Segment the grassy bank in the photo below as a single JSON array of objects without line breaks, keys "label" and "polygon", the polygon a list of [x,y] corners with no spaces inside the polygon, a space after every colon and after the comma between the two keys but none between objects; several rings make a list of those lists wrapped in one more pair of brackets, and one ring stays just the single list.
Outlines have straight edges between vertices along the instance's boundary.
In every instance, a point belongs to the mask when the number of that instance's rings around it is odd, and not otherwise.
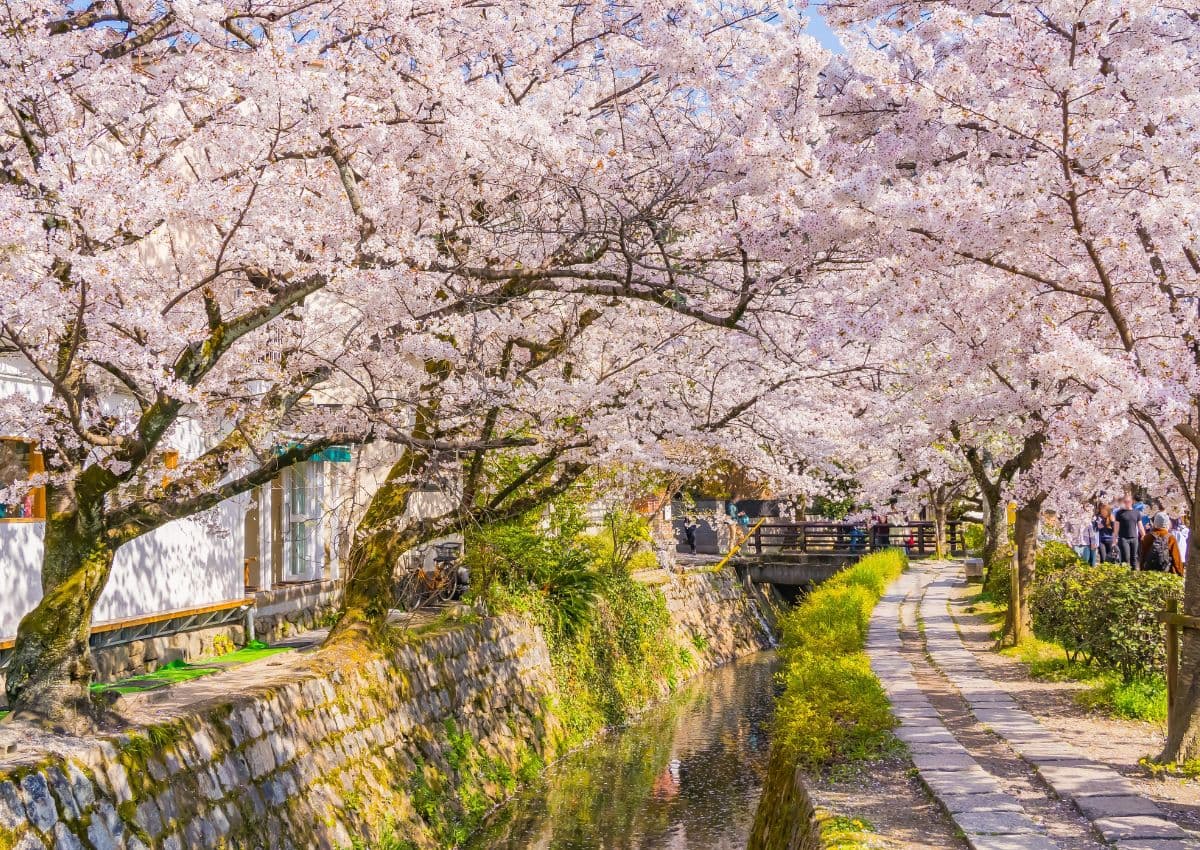
[{"label": "grassy bank", "polygon": [[783,693],[778,703],[774,744],[784,750],[792,761],[807,770],[821,770],[834,765],[882,756],[894,740],[890,733],[895,724],[884,690],[872,672],[864,650],[870,614],[889,583],[902,573],[907,562],[903,552],[891,550],[869,555],[819,587],[783,618],[781,650]]},{"label": "grassy bank", "polygon": [[908,561],[901,551],[891,550],[870,555],[823,584],[781,619],[780,678],[784,688],[777,704],[770,765],[749,845],[750,850],[848,850],[870,846],[871,824],[825,812],[814,814],[812,804],[797,775],[829,773],[893,754],[898,746],[891,732],[895,724],[885,692],[870,668],[865,646],[871,612],[889,584],[904,571]]}]

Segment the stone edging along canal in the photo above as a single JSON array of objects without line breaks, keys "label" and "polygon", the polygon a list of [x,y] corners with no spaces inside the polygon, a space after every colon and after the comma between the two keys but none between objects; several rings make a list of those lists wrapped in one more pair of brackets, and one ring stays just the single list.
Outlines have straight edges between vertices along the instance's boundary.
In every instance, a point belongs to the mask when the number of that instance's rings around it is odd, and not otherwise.
[{"label": "stone edging along canal", "polygon": [[[186,848],[345,848],[390,835],[426,849],[453,842],[452,824],[437,821],[449,801],[486,810],[510,794],[514,777],[527,776],[561,755],[562,726],[554,711],[556,689],[548,649],[540,631],[514,616],[505,616],[469,623],[401,645],[385,655],[356,655],[339,648],[314,653],[244,689],[186,706],[161,723],[105,738],[49,738],[0,765],[0,850],[182,850]],[[660,582],[680,645],[694,646],[698,669],[707,669],[762,649],[769,642],[758,613],[731,569],[673,575]]]}]

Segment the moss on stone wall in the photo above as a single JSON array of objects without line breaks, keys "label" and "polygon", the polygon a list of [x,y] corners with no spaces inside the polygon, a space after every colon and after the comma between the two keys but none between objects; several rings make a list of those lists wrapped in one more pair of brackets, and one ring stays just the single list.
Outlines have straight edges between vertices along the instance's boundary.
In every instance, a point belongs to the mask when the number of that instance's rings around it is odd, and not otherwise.
[{"label": "moss on stone wall", "polygon": [[[675,629],[674,604],[695,593],[720,598],[724,586],[707,577],[674,601],[657,590],[622,583],[610,593],[608,614],[555,661],[541,631],[518,617],[448,619],[378,650],[344,646],[306,658],[288,680],[206,706],[178,719],[112,738],[74,742],[75,759],[47,758],[0,774],[0,848],[52,846],[67,832],[86,850],[143,850],[183,846],[296,850],[441,850],[461,844],[493,808],[599,725],[622,718],[661,693],[661,682],[686,674],[678,642],[668,637]],[[567,680],[561,666],[587,658],[591,670]],[[726,619],[703,638],[711,644],[728,644]],[[708,665],[691,642],[696,665]],[[570,680],[577,694],[557,685]]]}]

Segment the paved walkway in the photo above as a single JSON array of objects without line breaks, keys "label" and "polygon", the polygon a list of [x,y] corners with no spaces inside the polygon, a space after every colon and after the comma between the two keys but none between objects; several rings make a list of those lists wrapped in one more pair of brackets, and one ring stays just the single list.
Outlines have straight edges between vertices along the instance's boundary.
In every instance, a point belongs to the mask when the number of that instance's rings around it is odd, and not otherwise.
[{"label": "paved walkway", "polygon": [[872,616],[867,646],[872,665],[887,692],[898,720],[897,736],[907,744],[922,781],[950,815],[974,850],[1067,850],[1105,846],[1128,850],[1200,850],[1200,841],[1164,816],[1153,801],[1140,796],[1123,776],[1059,739],[986,675],[973,654],[964,646],[947,606],[953,587],[963,581],[960,567],[950,562],[917,564],[891,586]]}]

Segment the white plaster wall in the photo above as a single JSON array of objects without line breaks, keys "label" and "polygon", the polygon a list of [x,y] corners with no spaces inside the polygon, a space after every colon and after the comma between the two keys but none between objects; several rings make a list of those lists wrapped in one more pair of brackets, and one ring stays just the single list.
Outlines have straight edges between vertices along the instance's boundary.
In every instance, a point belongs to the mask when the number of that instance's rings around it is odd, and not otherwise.
[{"label": "white plaster wall", "polygon": [[[98,623],[192,608],[244,598],[243,569],[244,548],[241,500],[230,500],[202,517],[175,521],[118,549],[110,579],[97,604],[94,617]],[[0,639],[14,637],[21,617],[41,599],[40,572],[44,523],[0,523]]]},{"label": "white plaster wall", "polygon": [[[248,495],[227,501],[198,517],[173,522],[119,549],[109,581],[97,604],[95,622],[125,619],[208,605],[243,598],[244,516]],[[41,598],[40,570],[44,524],[40,522],[0,522],[0,640],[14,637],[20,620]],[[45,386],[29,376],[20,363],[7,359],[0,360],[0,398],[12,394],[45,402],[49,392]],[[203,450],[203,436],[195,423],[183,419],[172,431],[168,444],[186,459],[198,456]],[[19,431],[4,429],[0,436],[20,436]]]}]

